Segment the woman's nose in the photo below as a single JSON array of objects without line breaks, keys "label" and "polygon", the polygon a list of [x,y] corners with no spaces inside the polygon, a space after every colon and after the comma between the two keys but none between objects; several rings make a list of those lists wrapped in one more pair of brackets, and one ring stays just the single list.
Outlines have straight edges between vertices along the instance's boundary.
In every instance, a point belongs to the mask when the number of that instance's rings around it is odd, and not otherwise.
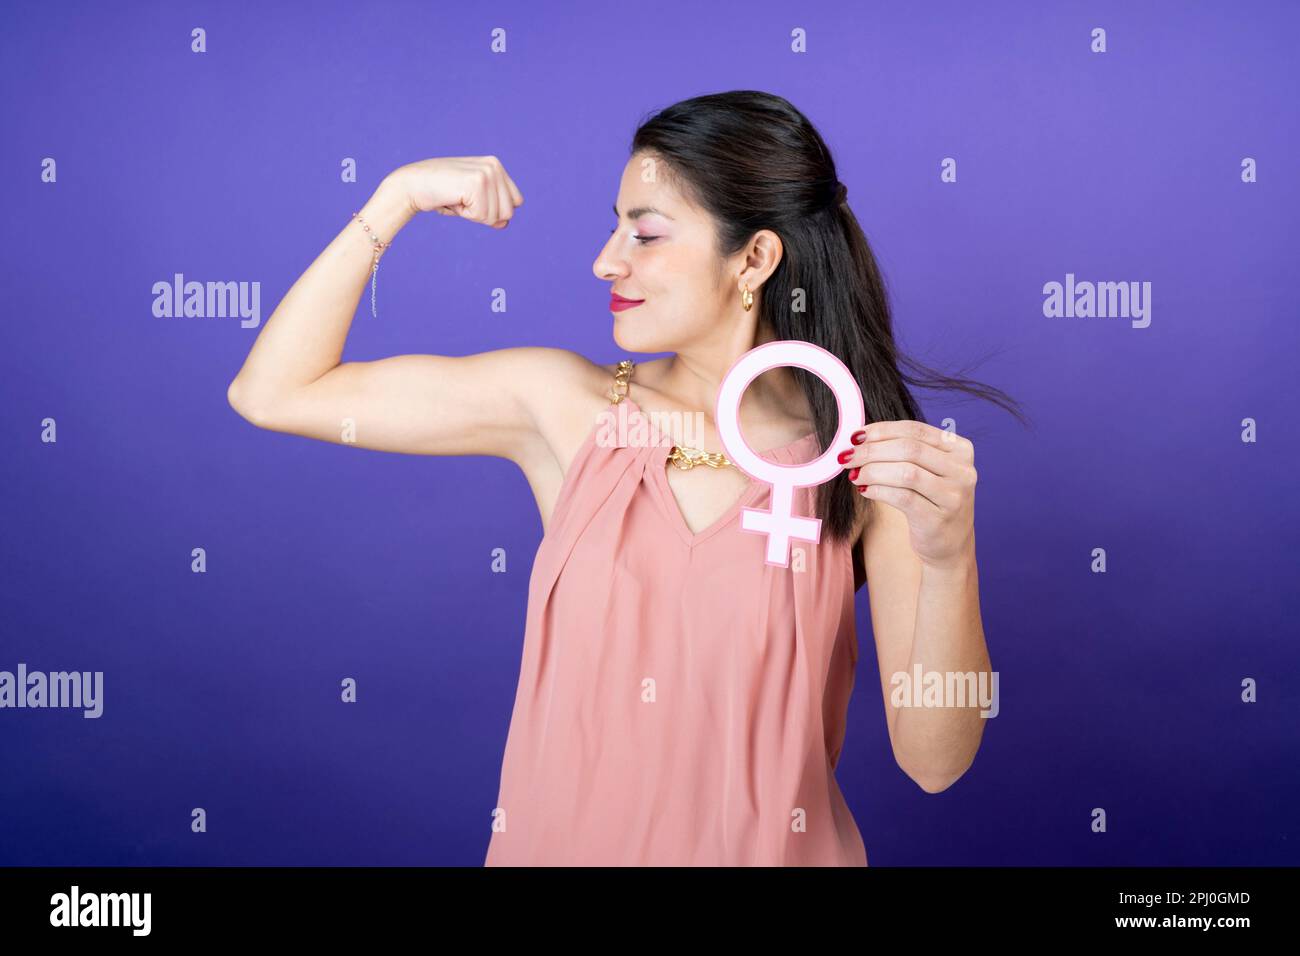
[{"label": "woman's nose", "polygon": [[599,278],[606,280],[622,277],[626,274],[626,266],[615,257],[610,255],[607,245],[597,257],[593,264],[593,272]]}]

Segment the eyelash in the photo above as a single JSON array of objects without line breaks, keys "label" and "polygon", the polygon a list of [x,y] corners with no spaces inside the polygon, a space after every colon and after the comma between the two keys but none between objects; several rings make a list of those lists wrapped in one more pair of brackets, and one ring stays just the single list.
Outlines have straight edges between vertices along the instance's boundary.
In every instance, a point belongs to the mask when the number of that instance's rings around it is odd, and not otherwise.
[{"label": "eyelash", "polygon": [[[631,236],[643,245],[660,237],[656,236],[641,236],[634,234]],[[610,230],[612,235],[616,230],[616,228]]]}]

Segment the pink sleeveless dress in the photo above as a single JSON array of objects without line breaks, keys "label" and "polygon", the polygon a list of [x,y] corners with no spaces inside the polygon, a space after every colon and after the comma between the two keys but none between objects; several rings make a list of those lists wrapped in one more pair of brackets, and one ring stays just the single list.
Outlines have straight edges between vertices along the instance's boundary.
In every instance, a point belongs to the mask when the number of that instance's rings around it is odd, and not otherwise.
[{"label": "pink sleeveless dress", "polygon": [[[857,657],[852,553],[849,543],[793,541],[789,568],[765,564],[765,536],[740,529],[742,507],[768,507],[771,486],[754,480],[726,513],[707,528],[692,533],[681,514],[664,471],[672,443],[630,397],[619,396],[605,422],[597,421],[567,471],[532,570],[520,673],[485,866],[866,866],[865,845],[833,774],[842,746]],[[781,465],[810,461],[821,453],[815,433],[760,455]],[[815,487],[795,489],[796,514],[814,516]]]}]

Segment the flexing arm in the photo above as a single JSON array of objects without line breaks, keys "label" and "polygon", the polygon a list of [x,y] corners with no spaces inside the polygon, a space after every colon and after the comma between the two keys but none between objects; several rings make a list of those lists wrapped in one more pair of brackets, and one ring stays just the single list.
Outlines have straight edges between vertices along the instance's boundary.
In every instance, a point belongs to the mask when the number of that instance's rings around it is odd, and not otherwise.
[{"label": "flexing arm", "polygon": [[[566,354],[555,348],[509,348],[467,356],[405,355],[365,362],[340,362],[344,344],[357,306],[370,278],[374,252],[368,235],[360,225],[350,221],[300,276],[269,317],[227,393],[231,407],[260,428],[379,450],[432,455],[494,455],[515,460],[536,450],[542,438],[527,397],[546,393],[541,383]],[[361,217],[382,240],[389,241],[420,211],[438,211],[503,228],[524,199],[497,160],[491,156],[423,160],[390,172],[359,212]]]}]

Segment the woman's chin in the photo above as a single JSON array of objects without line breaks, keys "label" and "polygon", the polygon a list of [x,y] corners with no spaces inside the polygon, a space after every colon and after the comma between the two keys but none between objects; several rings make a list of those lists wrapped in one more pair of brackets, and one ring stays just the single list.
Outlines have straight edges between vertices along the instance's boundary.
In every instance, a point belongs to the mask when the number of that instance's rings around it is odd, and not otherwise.
[{"label": "woman's chin", "polygon": [[664,341],[653,332],[653,327],[630,316],[640,310],[633,309],[623,313],[613,313],[613,340],[624,351],[648,354],[676,351],[674,343]]},{"label": "woman's chin", "polygon": [[625,351],[639,351],[637,340],[637,336],[633,330],[629,329],[628,323],[619,320],[616,313],[613,325],[613,338],[617,345]]}]

